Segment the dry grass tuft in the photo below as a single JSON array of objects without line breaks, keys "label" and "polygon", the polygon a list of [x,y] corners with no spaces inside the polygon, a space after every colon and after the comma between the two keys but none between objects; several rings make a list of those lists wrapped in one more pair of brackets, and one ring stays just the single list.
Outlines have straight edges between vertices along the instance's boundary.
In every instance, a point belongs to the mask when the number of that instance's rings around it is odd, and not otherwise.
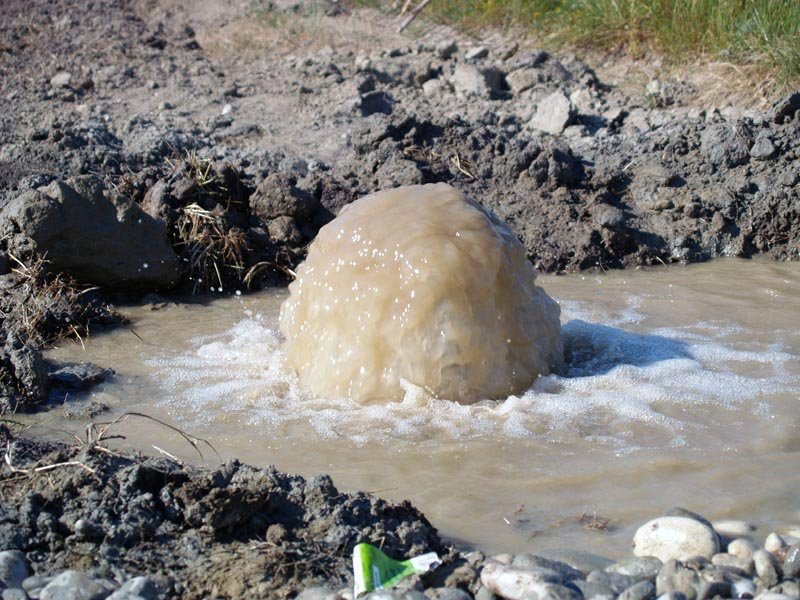
[{"label": "dry grass tuft", "polygon": [[99,288],[96,287],[80,287],[72,280],[62,274],[53,275],[46,269],[47,261],[45,257],[39,256],[26,263],[9,252],[9,257],[16,265],[10,270],[19,277],[17,285],[22,289],[22,300],[16,308],[14,323],[17,335],[24,340],[40,346],[51,344],[60,339],[72,338],[84,344],[84,338],[88,336],[91,323],[99,314],[97,305],[82,301],[85,295]]},{"label": "dry grass tuft", "polygon": [[242,281],[242,274],[244,267],[244,258],[247,251],[247,239],[245,234],[240,228],[228,228],[222,215],[193,203],[181,209],[177,222],[178,240],[175,245],[180,249],[182,258],[185,262],[184,270],[192,284],[193,293],[210,290],[218,287],[220,291],[231,285],[235,285]]}]

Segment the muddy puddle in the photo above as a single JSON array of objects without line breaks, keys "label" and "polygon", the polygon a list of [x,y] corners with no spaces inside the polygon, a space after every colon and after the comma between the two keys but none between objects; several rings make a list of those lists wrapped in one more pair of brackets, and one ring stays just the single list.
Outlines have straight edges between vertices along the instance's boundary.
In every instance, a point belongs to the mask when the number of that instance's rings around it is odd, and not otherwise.
[{"label": "muddy puddle", "polygon": [[[80,433],[87,422],[78,417],[64,418],[81,403],[101,402],[111,406],[103,420],[131,410],[149,414],[211,441],[222,457],[307,475],[328,471],[341,489],[365,489],[391,499],[411,499],[448,538],[489,552],[533,550],[550,547],[585,549],[613,556],[627,556],[635,527],[672,505],[682,505],[711,518],[743,518],[757,523],[763,536],[779,524],[800,523],[800,471],[797,467],[800,456],[800,264],[723,260],[712,263],[659,271],[637,271],[541,278],[540,283],[561,305],[569,364],[566,374],[545,376],[521,396],[467,407],[431,398],[409,385],[403,401],[382,407],[315,397],[304,391],[283,367],[277,321],[285,290],[246,296],[226,296],[205,304],[175,304],[159,309],[127,308],[135,333],[122,329],[87,340],[86,348],[71,343],[49,353],[50,359],[93,362],[116,370],[116,379],[35,418],[37,432],[63,436],[65,431]],[[189,462],[199,462],[193,449],[158,423],[132,418],[114,429],[126,438],[113,443],[156,453],[159,448]]]}]

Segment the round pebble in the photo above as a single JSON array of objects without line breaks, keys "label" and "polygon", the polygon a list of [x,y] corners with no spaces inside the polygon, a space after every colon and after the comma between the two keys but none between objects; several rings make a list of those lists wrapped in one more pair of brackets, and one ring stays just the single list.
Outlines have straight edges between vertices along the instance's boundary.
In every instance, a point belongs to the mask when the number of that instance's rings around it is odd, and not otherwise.
[{"label": "round pebble", "polygon": [[781,549],[787,545],[783,539],[778,533],[772,532],[767,537],[764,543],[764,549],[770,552],[775,552]]},{"label": "round pebble", "polygon": [[757,548],[757,547],[753,541],[746,538],[737,538],[729,543],[727,549],[728,553],[737,557],[747,559],[751,559],[753,554]]},{"label": "round pebble", "polygon": [[17,550],[7,550],[0,553],[0,583],[9,588],[17,588],[21,586],[23,581],[28,575],[28,571],[24,554]]},{"label": "round pebble", "polygon": [[715,554],[719,552],[719,540],[714,530],[701,522],[691,518],[676,516],[668,516],[655,519],[647,523],[638,529],[634,537],[634,555],[639,556],[653,556],[665,562],[672,559],[680,559],[696,556],[702,556],[709,559]]}]

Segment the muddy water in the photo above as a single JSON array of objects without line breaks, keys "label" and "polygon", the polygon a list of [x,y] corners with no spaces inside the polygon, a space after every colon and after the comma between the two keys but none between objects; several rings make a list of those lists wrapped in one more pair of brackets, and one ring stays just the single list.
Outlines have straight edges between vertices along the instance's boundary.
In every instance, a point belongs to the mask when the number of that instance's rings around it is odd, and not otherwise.
[{"label": "muddy water", "polygon": [[[409,385],[403,401],[387,406],[361,406],[348,401],[317,398],[304,391],[283,367],[276,319],[285,291],[222,298],[204,305],[177,304],[159,310],[129,309],[136,335],[125,329],[89,340],[85,351],[73,343],[52,352],[51,359],[92,361],[117,370],[116,380],[73,402],[99,401],[110,405],[112,417],[126,411],[141,411],[212,441],[221,456],[308,475],[329,471],[340,488],[372,490],[387,498],[412,500],[448,537],[490,552],[560,547],[592,550],[612,556],[627,555],[635,527],[668,507],[680,504],[712,518],[746,518],[758,524],[763,535],[781,524],[800,523],[800,270],[800,265],[728,261],[659,271],[541,278],[542,285],[560,302],[569,363],[566,373],[544,377],[521,396],[467,407],[433,399]],[[132,418],[115,430],[128,437],[122,444],[148,449],[156,446],[188,461],[198,461],[191,448],[159,424]],[[83,424],[57,409],[38,419],[41,430],[80,430]]]}]

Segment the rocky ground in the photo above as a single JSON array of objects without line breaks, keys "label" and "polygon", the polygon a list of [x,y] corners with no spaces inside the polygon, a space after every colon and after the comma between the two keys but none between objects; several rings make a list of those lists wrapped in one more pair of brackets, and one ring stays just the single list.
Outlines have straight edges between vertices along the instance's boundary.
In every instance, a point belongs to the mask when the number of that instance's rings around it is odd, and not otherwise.
[{"label": "rocky ground", "polygon": [[641,526],[633,540],[633,556],[616,562],[582,549],[487,557],[479,551],[460,551],[440,539],[435,528],[410,503],[392,504],[365,493],[340,493],[326,474],[308,481],[270,469],[257,469],[232,461],[212,470],[189,467],[170,459],[123,456],[104,445],[114,432],[98,426],[80,444],[69,446],[14,436],[5,426],[0,432],[6,462],[0,476],[0,588],[4,598],[104,598],[131,600],[161,598],[302,598],[306,600],[341,600],[353,598],[352,551],[356,543],[370,542],[397,559],[436,551],[442,563],[430,572],[404,580],[394,589],[365,596],[374,600],[560,599],[701,600],[720,598],[787,600],[800,597],[800,531],[768,535],[763,548],[753,542],[755,527],[742,521],[707,522],[702,516],[678,507]]},{"label": "rocky ground", "polygon": [[[396,35],[390,17],[340,3],[243,0],[109,0],[97,1],[5,0],[0,7],[0,75],[6,108],[0,117],[0,413],[39,408],[66,389],[90,386],[108,374],[90,365],[47,365],[39,350],[61,336],[81,339],[93,328],[121,323],[112,302],[155,292],[223,293],[285,283],[317,232],[342,206],[369,192],[397,185],[446,181],[467,192],[511,224],[539,269],[552,272],[630,267],[767,253],[782,261],[800,257],[800,93],[783,95],[758,108],[702,104],[699,85],[667,78],[621,87],[569,54],[554,55],[497,35],[474,41],[442,28],[419,23],[411,36]],[[2,548],[20,550],[38,577],[69,567],[115,583],[99,584],[108,592],[136,573],[149,573],[160,594],[189,597],[294,594],[314,576],[347,586],[348,551],[356,538],[379,539],[399,553],[437,548],[470,573],[449,583],[432,578],[424,587],[455,586],[471,594],[494,589],[482,579],[487,564],[444,547],[429,524],[409,506],[395,507],[365,496],[339,495],[325,478],[308,482],[277,473],[228,464],[215,473],[191,473],[179,465],[112,456],[88,444],[79,450],[30,444],[32,454],[15,454],[3,473]],[[388,511],[409,529],[395,540],[383,519]],[[241,573],[242,589],[229,574],[236,556],[249,567]],[[67,461],[83,466],[30,472],[30,468]],[[311,552],[319,566],[305,573],[302,552]],[[327,511],[323,529],[314,530],[315,510]],[[759,573],[761,589],[785,585]],[[270,540],[274,524],[286,528],[286,537]],[[580,580],[570,570],[557,584]],[[708,564],[687,565],[701,576]],[[237,522],[224,522],[231,505]],[[15,539],[13,523],[26,523]]]}]

